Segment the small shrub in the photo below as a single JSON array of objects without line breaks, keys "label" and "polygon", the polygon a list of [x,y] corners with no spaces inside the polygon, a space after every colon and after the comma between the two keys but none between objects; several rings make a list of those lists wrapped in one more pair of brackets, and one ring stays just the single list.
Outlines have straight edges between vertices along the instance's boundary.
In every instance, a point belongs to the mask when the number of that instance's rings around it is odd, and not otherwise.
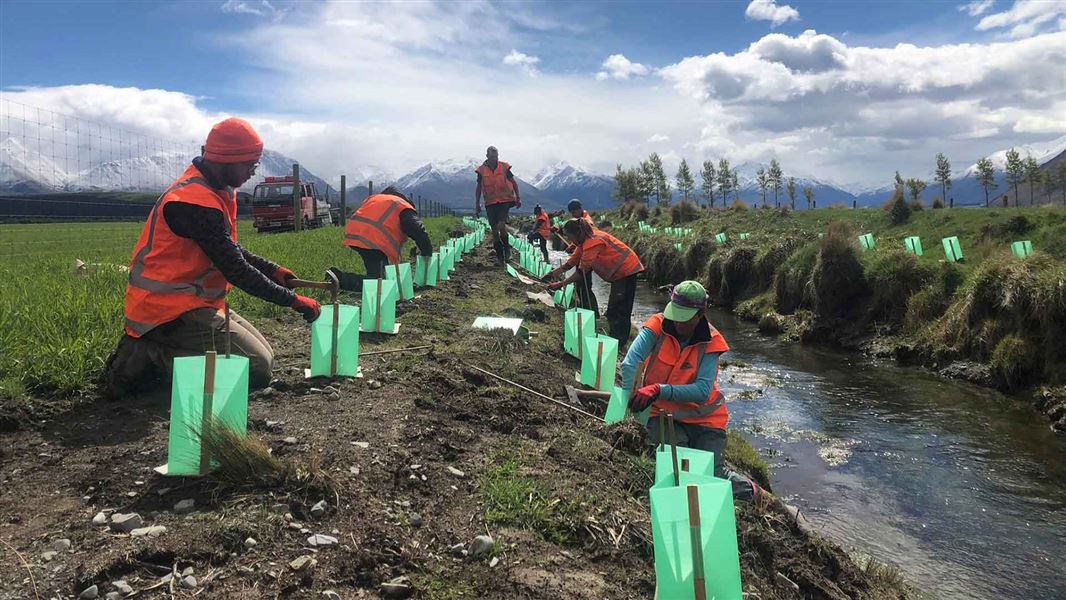
[{"label": "small shrub", "polygon": [[885,203],[884,208],[889,215],[889,219],[892,225],[899,225],[908,221],[911,215],[911,211],[905,200],[901,190],[897,188],[892,197]]},{"label": "small shrub", "polygon": [[671,220],[673,225],[677,225],[696,220],[700,215],[700,210],[693,202],[683,201],[672,206],[670,210]]},{"label": "small shrub", "polygon": [[919,198],[918,200],[912,200],[908,202],[908,206],[912,212],[924,210],[924,206]]},{"label": "small shrub", "polygon": [[637,202],[632,206],[629,219],[636,222],[645,221],[649,218],[649,211],[646,204]]},{"label": "small shrub", "polygon": [[657,204],[651,209],[650,214],[650,218],[657,221],[662,217],[664,211],[662,206]]},{"label": "small shrub", "polygon": [[945,204],[941,198],[937,197],[938,198],[935,198],[932,204],[932,208],[935,209],[941,209],[945,208]]},{"label": "small shrub", "polygon": [[748,210],[748,205],[741,200],[737,199],[730,205],[730,209],[734,211],[744,211]]},{"label": "small shrub", "polygon": [[997,343],[990,357],[990,364],[1000,383],[1007,388],[1013,388],[1024,382],[1032,371],[1034,359],[1032,345],[1018,335],[1012,334],[1004,337]]}]

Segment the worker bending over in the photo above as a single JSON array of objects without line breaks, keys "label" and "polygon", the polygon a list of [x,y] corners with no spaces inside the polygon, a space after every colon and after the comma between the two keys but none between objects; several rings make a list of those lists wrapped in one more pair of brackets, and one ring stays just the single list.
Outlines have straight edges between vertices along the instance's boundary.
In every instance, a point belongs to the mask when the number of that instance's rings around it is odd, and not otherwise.
[{"label": "worker bending over", "polygon": [[[160,376],[170,376],[173,357],[203,354],[206,350],[225,349],[225,304],[229,288],[234,285],[252,295],[278,305],[289,306],[313,322],[321,311],[317,301],[291,292],[289,281],[297,277],[292,271],[253,254],[237,243],[236,189],[253,177],[264,145],[250,124],[239,118],[229,118],[212,127],[200,157],[195,158],[182,175],[161,195],[149,214],[132,254],[125,303],[125,332],[107,362],[100,384],[104,394],[115,399],[147,388]],[[249,385],[255,389],[269,384],[274,353],[269,343],[249,322],[231,311],[231,351],[250,359]]]},{"label": "worker bending over", "polygon": [[549,262],[549,256],[547,248],[547,242],[551,235],[550,217],[539,204],[534,209],[534,215],[535,223],[533,231],[529,234],[528,239],[533,244],[539,243],[545,264]]},{"label": "worker bending over", "polygon": [[660,421],[666,413],[674,416],[678,445],[714,452],[714,476],[732,481],[734,497],[750,501],[761,492],[761,488],[749,479],[727,468],[724,462],[727,439],[728,412],[723,394],[718,390],[717,379],[720,355],[730,349],[725,340],[706,318],[707,295],[702,285],[695,281],[684,281],[673,288],[670,301],[663,312],[651,316],[644,324],[622,363],[622,390],[633,390],[635,374],[639,365],[643,365],[643,379],[637,382],[629,404],[632,412],[642,412],[652,407],[647,429],[652,443],[656,445],[665,441],[659,439]]},{"label": "worker bending over", "polygon": [[611,284],[608,305],[605,315],[609,325],[609,334],[619,341],[619,348],[623,348],[630,337],[631,317],[637,282],[637,275],[645,269],[636,253],[618,239],[603,231],[595,230],[585,219],[571,219],[562,227],[562,232],[576,247],[569,260],[564,264],[548,273],[545,278],[553,278],[576,266],[576,270],[563,281],[551,284],[547,288],[554,290],[582,279],[585,273],[594,272],[602,279]]},{"label": "worker bending over", "polygon": [[[583,274],[583,278],[576,288],[578,299],[578,307],[593,311],[596,317],[599,317],[598,301],[593,290],[592,271]],[[595,232],[596,226],[590,214],[584,210],[580,201],[575,198],[568,202],[567,210],[572,218],[586,220]],[[572,254],[576,248],[576,244],[570,243],[566,249],[567,254]],[[553,231],[560,232],[559,227],[553,227]]]},{"label": "worker bending over", "polygon": [[345,272],[336,267],[330,267],[329,271],[336,275],[342,288],[351,291],[361,291],[363,279],[380,279],[385,277],[385,265],[400,263],[402,247],[409,237],[414,241],[421,256],[431,256],[433,252],[432,244],[413,202],[392,185],[378,194],[368,197],[347,221],[343,244],[354,249],[361,257],[364,265],[365,275]]},{"label": "worker bending over", "polygon": [[509,258],[510,248],[507,227],[508,212],[512,206],[517,208],[521,206],[519,187],[511,171],[511,165],[498,160],[498,151],[493,145],[486,150],[486,161],[476,169],[477,179],[475,194],[475,215],[480,217],[482,196],[484,196],[487,218],[493,233],[493,243],[498,264],[505,264]]}]

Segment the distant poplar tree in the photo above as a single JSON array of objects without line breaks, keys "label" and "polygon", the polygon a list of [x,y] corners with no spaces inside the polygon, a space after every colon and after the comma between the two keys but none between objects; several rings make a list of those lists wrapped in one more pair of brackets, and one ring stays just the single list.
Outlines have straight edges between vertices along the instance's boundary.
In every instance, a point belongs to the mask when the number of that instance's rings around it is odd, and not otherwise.
[{"label": "distant poplar tree", "polygon": [[977,180],[984,190],[986,198],[986,208],[989,207],[990,196],[990,192],[997,187],[995,180],[995,172],[993,163],[989,158],[985,157],[978,160],[977,165]]},{"label": "distant poplar tree", "polygon": [[715,201],[716,173],[714,162],[710,160],[705,160],[700,173],[701,179],[701,191],[708,204],[708,208],[713,208]]},{"label": "distant poplar tree", "polygon": [[1013,187],[1014,192],[1015,208],[1019,205],[1018,185],[1025,180],[1025,164],[1017,151],[1012,148],[1006,152],[1006,161],[1005,170],[1007,182]]}]

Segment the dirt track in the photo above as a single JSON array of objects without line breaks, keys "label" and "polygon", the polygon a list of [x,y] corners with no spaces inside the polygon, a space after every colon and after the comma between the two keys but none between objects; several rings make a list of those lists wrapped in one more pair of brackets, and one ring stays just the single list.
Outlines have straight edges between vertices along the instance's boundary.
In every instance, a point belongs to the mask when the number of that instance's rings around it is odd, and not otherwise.
[{"label": "dirt track", "polygon": [[[651,462],[643,457],[643,433],[632,422],[609,427],[483,377],[465,365],[478,365],[559,398],[578,364],[561,356],[561,313],[525,299],[526,287],[493,268],[483,247],[464,259],[450,282],[400,306],[401,334],[394,339],[364,334],[360,351],[433,343],[433,351],[362,358],[363,379],[337,382],[339,397],[310,390],[330,383],[304,381],[301,370],[308,364],[309,329],[291,319],[263,325],[278,354],[273,395],[253,395],[249,410],[250,431],[282,458],[321,467],[332,479],[335,493],[317,496],[298,489],[240,489],[198,480],[160,478],[151,469],[165,462],[169,394],[166,390],[118,404],[100,403],[33,428],[0,435],[0,538],[28,560],[41,598],[70,598],[95,583],[101,599],[121,579],[146,598],[324,598],[323,590],[333,590],[343,598],[378,598],[381,584],[401,575],[409,578],[416,598],[648,599],[654,592],[647,499]],[[758,598],[886,598],[899,596],[861,571],[838,547],[808,536],[776,510],[744,506],[737,511],[744,589]],[[522,347],[502,336],[470,333],[474,316],[494,313],[523,315],[535,338]],[[92,524],[93,515],[104,509],[140,513],[146,524],[168,528],[160,537],[129,537]],[[35,598],[27,569],[7,546],[0,543],[0,598]],[[494,551],[479,558],[454,556],[448,549],[486,532],[496,540]],[[491,507],[494,497],[530,485],[528,504],[540,511],[531,517],[527,507]],[[194,567],[198,587],[188,590],[159,580],[174,567]],[[70,538],[73,548],[45,562],[42,556],[58,538]],[[337,537],[336,545],[312,549],[306,541],[313,533]],[[173,512],[175,502],[194,497],[197,511],[185,516]],[[318,562],[296,573],[288,563],[306,554]],[[326,499],[329,511],[318,520],[309,515],[311,505]],[[272,509],[279,502],[288,505],[288,516]],[[249,536],[259,543],[246,549]]]}]

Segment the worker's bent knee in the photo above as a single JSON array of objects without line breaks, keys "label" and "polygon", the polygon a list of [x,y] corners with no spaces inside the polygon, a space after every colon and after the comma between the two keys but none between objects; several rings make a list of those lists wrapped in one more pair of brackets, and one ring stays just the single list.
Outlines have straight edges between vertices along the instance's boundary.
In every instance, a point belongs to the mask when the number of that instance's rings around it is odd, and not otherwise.
[{"label": "worker's bent knee", "polygon": [[260,389],[268,386],[272,378],[272,367],[273,357],[268,348],[265,352],[249,353],[248,357],[249,361],[249,387],[252,389]]}]

